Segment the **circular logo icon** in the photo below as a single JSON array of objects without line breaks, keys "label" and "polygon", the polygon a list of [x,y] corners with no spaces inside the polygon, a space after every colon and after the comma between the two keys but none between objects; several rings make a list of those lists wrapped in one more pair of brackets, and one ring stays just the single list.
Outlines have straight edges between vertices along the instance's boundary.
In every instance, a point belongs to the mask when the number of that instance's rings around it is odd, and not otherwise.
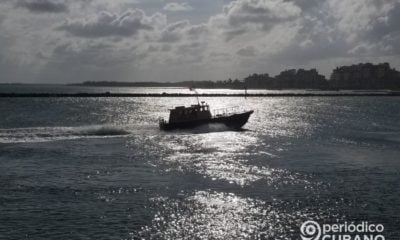
[{"label": "circular logo icon", "polygon": [[302,240],[319,240],[321,235],[321,228],[319,224],[317,222],[313,221],[307,221],[303,223],[300,229],[301,236]]}]

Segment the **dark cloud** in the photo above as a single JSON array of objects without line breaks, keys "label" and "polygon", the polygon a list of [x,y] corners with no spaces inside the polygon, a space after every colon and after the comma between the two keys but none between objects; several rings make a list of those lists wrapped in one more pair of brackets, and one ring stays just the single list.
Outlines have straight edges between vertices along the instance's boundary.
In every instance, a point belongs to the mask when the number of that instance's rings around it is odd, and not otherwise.
[{"label": "dark cloud", "polygon": [[66,22],[57,29],[63,30],[72,34],[76,36],[90,38],[104,37],[113,36],[120,36],[125,37],[132,36],[136,34],[141,30],[152,30],[151,21],[145,14],[142,10],[137,9],[135,10],[131,10],[119,15],[104,11],[89,19],[70,20]]},{"label": "dark cloud", "polygon": [[298,17],[300,13],[300,9],[293,4],[287,2],[279,1],[270,2],[266,1],[255,1],[246,0],[242,1],[238,1],[234,2],[227,6],[224,10],[227,14],[229,24],[234,27],[241,26],[247,24],[258,24],[262,26],[262,29],[268,31],[277,24],[283,22],[294,20]]},{"label": "dark cloud", "polygon": [[[343,14],[336,18],[339,22],[338,25],[341,31],[347,35],[341,35],[341,39],[346,40],[348,47],[347,51],[341,57],[351,57],[355,58],[362,57],[367,57],[372,58],[380,56],[392,56],[400,54],[400,2],[397,0],[370,0],[368,1],[361,1],[353,4],[349,1],[342,7],[340,13]],[[330,59],[336,55],[329,55]],[[351,36],[347,40],[346,36]]]},{"label": "dark cloud", "polygon": [[223,8],[223,13],[211,18],[211,22],[220,30],[225,33],[225,40],[229,41],[240,35],[247,34],[252,34],[257,31],[261,31],[267,33],[271,31],[276,27],[289,22],[294,22],[300,18],[302,12],[301,8],[292,2],[281,0],[238,0],[231,2]]},{"label": "dark cloud", "polygon": [[[313,8],[313,5],[303,5],[304,1],[292,1],[303,7],[303,17],[301,20],[301,27],[289,45],[281,49],[269,57],[269,60],[275,63],[297,65],[316,64],[322,61],[327,62],[334,59],[357,61],[373,61],[381,57],[397,56],[400,52],[400,13],[400,3],[395,1],[377,1],[361,1],[356,4],[351,1],[341,1],[342,9],[347,9],[347,11],[339,11],[339,15],[332,16],[331,13],[336,5],[327,5],[317,4],[318,8]],[[358,12],[353,11],[354,7]],[[325,10],[324,7],[330,7]]]},{"label": "dark cloud", "polygon": [[228,30],[224,32],[226,42],[227,41],[229,41],[240,35],[242,35],[248,32],[247,31],[245,28],[240,28],[238,29]]},{"label": "dark cloud", "polygon": [[55,0],[19,0],[16,4],[17,7],[20,7],[25,8],[32,12],[39,13],[60,13],[67,12],[68,10],[68,6],[63,2]]},{"label": "dark cloud", "polygon": [[159,34],[160,34],[159,41],[161,42],[165,42],[170,43],[177,42],[182,39],[191,39],[195,41],[202,37],[203,36],[207,33],[206,26],[202,24],[198,25],[193,25],[188,21],[180,21],[171,24],[165,27]]},{"label": "dark cloud", "polygon": [[328,0],[283,0],[286,2],[291,2],[295,4],[301,8],[302,10],[307,11],[311,9],[320,7],[321,5],[327,1]]},{"label": "dark cloud", "polygon": [[375,19],[374,18],[369,27],[369,31],[367,31],[365,35],[362,35],[362,39],[364,39],[370,42],[381,42],[386,48],[398,53],[400,52],[400,44],[398,40],[400,39],[400,2],[398,2],[393,4],[393,7],[387,12],[386,16],[379,18]]}]

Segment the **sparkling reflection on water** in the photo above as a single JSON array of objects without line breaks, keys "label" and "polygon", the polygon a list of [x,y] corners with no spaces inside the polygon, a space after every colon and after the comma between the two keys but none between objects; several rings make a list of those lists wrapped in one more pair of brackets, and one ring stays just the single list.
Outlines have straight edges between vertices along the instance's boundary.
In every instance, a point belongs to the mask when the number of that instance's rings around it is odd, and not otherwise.
[{"label": "sparkling reflection on water", "polygon": [[143,227],[139,234],[144,237],[148,238],[171,239],[249,239],[266,238],[275,239],[289,237],[290,235],[291,226],[296,225],[297,216],[281,211],[276,207],[274,202],[270,203],[249,198],[243,198],[231,193],[197,191],[191,196],[186,198],[181,201],[176,201],[166,198],[158,198],[152,199],[155,205],[159,206],[160,210],[155,216],[150,226]]},{"label": "sparkling reflection on water", "polygon": [[160,239],[299,239],[299,227],[303,221],[311,219],[324,222],[364,219],[385,224],[393,239],[399,236],[398,203],[399,175],[398,146],[400,141],[399,102],[394,98],[327,98],[204,98],[214,108],[239,106],[256,110],[243,131],[231,131],[220,125],[212,125],[185,131],[162,132],[158,130],[157,117],[167,116],[166,109],[178,105],[194,103],[193,98],[37,99],[11,99],[0,103],[0,109],[8,117],[0,119],[0,176],[2,191],[0,195],[0,237],[7,239],[37,238]]},{"label": "sparkling reflection on water", "polygon": [[[223,180],[239,186],[249,185],[257,180],[264,179],[268,185],[275,184],[301,182],[307,185],[308,181],[283,169],[273,168],[264,165],[251,163],[251,160],[258,158],[262,159],[277,158],[278,156],[272,153],[268,152],[268,146],[257,143],[257,138],[251,133],[222,130],[225,126],[214,126],[214,130],[219,127],[221,131],[198,134],[189,134],[180,132],[178,139],[175,133],[168,134],[163,136],[162,140],[155,141],[161,143],[156,150],[162,155],[156,164],[164,167],[166,171],[177,171],[195,173],[213,180]],[[253,146],[262,147],[264,151],[251,150]]]}]

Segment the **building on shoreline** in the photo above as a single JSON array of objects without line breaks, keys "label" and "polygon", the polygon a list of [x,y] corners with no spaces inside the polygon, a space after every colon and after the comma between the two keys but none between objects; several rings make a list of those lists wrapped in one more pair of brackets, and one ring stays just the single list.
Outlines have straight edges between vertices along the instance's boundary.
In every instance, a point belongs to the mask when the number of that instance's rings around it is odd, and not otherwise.
[{"label": "building on shoreline", "polygon": [[391,68],[389,63],[383,63],[375,65],[370,63],[362,63],[355,65],[338,67],[334,69],[331,75],[329,83],[330,87],[336,89],[396,89],[400,88],[400,72],[396,71],[397,70]]},{"label": "building on shoreline", "polygon": [[244,79],[244,83],[247,87],[252,88],[278,89],[324,89],[328,88],[328,83],[323,75],[320,75],[316,69],[305,70],[303,69],[291,69],[280,72],[280,74],[274,77],[270,77],[269,74],[254,74],[249,76]]},{"label": "building on shoreline", "polygon": [[242,89],[246,88],[253,89],[309,89],[332,90],[346,89],[353,90],[380,89],[389,89],[396,90],[400,89],[400,72],[395,69],[391,68],[389,63],[381,63],[375,65],[371,63],[362,63],[354,65],[338,67],[332,71],[329,81],[315,69],[291,69],[283,71],[274,78],[267,73],[259,74],[255,73],[250,75],[242,80],[232,79],[217,81],[206,80],[200,81],[164,82],[114,82],[110,81],[100,82],[96,81],[86,82],[75,85],[94,86],[121,86],[134,87],[181,87],[204,88],[223,88]]},{"label": "building on shoreline", "polygon": [[362,63],[354,65],[338,67],[334,69],[329,80],[329,81],[315,69],[306,70],[302,69],[291,69],[283,71],[278,75],[274,77],[270,77],[268,73],[262,74],[253,74],[247,77],[243,80],[245,85],[249,88],[278,89],[319,89],[323,90],[332,89],[334,90],[339,89],[360,90],[369,89],[400,89],[400,73],[395,69],[391,68],[389,63],[383,63],[375,65],[371,63]]}]

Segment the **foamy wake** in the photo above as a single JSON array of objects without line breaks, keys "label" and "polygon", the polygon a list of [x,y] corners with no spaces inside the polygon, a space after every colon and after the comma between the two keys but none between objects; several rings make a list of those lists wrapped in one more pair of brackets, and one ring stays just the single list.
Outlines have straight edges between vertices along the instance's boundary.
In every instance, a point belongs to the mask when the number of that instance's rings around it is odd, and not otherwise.
[{"label": "foamy wake", "polygon": [[0,143],[12,143],[35,142],[41,142],[61,140],[76,139],[83,138],[106,137],[118,136],[125,135],[129,135],[132,131],[127,127],[111,125],[94,125],[92,126],[70,127],[48,127],[26,128],[0,129]]}]

